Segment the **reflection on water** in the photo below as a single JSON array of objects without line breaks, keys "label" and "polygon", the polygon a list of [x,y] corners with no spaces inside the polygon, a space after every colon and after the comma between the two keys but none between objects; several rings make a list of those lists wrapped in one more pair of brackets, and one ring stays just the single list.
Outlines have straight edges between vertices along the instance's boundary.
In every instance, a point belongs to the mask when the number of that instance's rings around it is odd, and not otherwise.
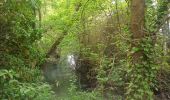
[{"label": "reflection on water", "polygon": [[68,67],[69,67],[73,70],[77,69],[76,68],[75,56],[73,55],[68,55],[67,57]]},{"label": "reflection on water", "polygon": [[52,57],[48,59],[52,59],[54,60],[52,61],[50,60],[46,62],[45,66],[46,66],[44,71],[44,75],[46,80],[47,81],[53,85],[53,88],[56,93],[57,97],[58,95],[59,97],[68,95],[68,91],[70,87],[71,83],[70,85],[71,81],[70,83],[71,80],[75,80],[75,75],[74,71],[76,68],[76,63],[75,56],[72,54],[71,54],[64,57],[59,58],[61,59],[54,59]]}]

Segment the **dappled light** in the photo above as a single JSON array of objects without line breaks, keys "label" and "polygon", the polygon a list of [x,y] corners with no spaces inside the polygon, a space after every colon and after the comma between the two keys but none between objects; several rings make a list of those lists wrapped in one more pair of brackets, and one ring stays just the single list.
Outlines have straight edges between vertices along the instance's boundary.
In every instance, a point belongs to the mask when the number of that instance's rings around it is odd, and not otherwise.
[{"label": "dappled light", "polygon": [[76,68],[76,63],[74,55],[68,55],[67,58],[68,64],[69,62],[69,67],[73,70],[77,69]]},{"label": "dappled light", "polygon": [[170,100],[170,18],[170,0],[0,0],[0,100]]}]

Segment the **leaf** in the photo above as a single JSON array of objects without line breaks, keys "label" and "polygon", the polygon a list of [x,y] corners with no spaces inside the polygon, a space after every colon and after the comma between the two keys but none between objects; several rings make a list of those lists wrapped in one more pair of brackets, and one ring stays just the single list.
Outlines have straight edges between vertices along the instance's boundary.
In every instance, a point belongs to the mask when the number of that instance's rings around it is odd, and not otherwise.
[{"label": "leaf", "polygon": [[6,74],[4,70],[0,70],[0,77],[5,75]]},{"label": "leaf", "polygon": [[132,49],[132,53],[136,52],[140,50],[140,48],[134,47]]}]

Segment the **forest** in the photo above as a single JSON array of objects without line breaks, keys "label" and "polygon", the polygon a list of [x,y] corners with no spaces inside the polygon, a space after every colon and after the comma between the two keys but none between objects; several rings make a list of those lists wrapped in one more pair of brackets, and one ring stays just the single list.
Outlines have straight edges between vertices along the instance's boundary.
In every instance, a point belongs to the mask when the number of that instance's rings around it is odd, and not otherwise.
[{"label": "forest", "polygon": [[0,0],[0,100],[170,100],[170,0]]}]

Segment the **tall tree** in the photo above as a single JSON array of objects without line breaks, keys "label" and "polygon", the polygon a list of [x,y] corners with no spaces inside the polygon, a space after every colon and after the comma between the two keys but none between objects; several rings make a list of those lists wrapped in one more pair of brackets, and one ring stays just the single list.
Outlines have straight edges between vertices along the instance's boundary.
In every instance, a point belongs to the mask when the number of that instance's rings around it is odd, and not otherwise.
[{"label": "tall tree", "polygon": [[146,34],[144,31],[145,23],[144,25],[145,19],[145,0],[131,0],[131,26],[130,30],[132,34],[132,44],[131,42],[132,50],[131,58],[130,71],[129,75],[130,77],[130,81],[127,90],[127,100],[142,100],[145,98],[149,97],[149,92],[147,91],[149,87],[148,82],[147,84],[148,80],[143,77],[147,75],[144,73],[148,71],[145,69],[145,65],[143,65],[143,61],[144,63],[146,59],[144,57],[144,51],[141,45],[142,45],[143,40],[146,36]]},{"label": "tall tree", "polygon": [[[133,42],[132,43],[132,47],[137,48],[139,48],[140,42],[145,35],[144,30],[144,21],[145,17],[144,19],[145,13],[144,14],[145,4],[145,0],[132,0],[131,3],[131,29]],[[134,53],[132,57],[133,58],[133,62],[134,64],[140,62],[140,57],[142,54],[142,52],[140,51],[138,51]]]}]

